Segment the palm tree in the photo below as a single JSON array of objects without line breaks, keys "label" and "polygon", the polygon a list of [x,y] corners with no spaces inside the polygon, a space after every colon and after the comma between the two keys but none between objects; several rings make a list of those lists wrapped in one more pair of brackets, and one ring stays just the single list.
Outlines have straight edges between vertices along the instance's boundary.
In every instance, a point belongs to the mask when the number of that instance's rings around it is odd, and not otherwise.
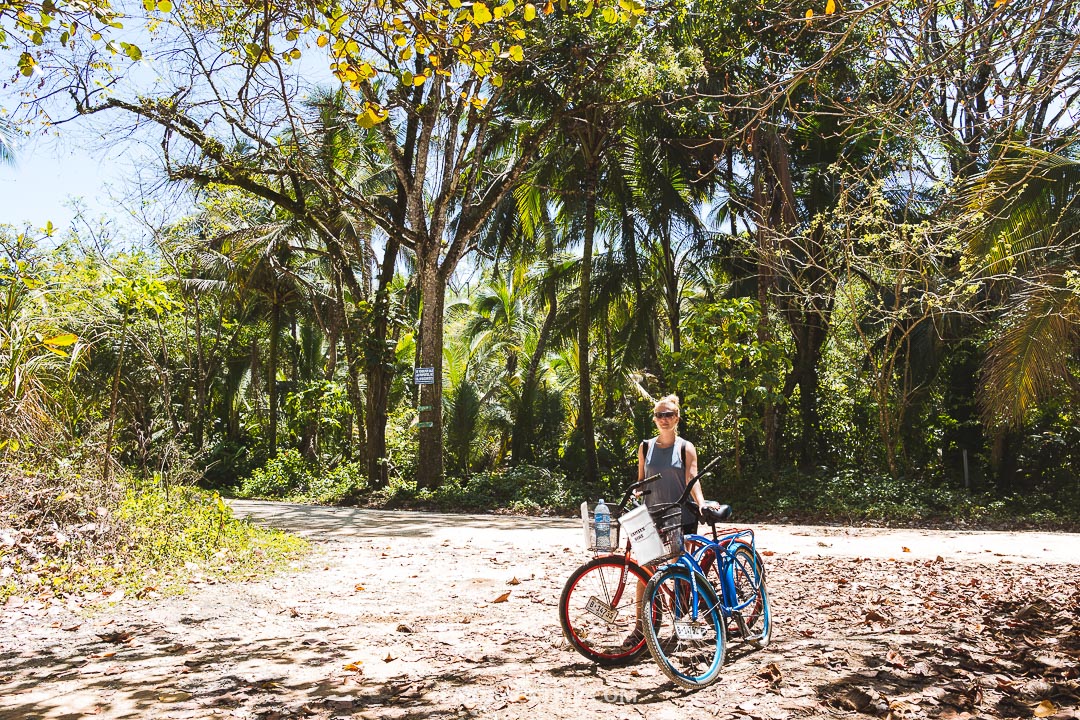
[{"label": "palm tree", "polygon": [[985,283],[988,299],[998,317],[983,368],[980,395],[986,425],[992,428],[1019,428],[1036,405],[1064,387],[1076,388],[1070,365],[1080,344],[1080,224],[1080,143],[1074,143],[1055,153],[1027,147],[1011,147],[1006,158],[966,185],[963,197],[971,222],[965,231],[966,257],[975,280]]},{"label": "palm tree", "polygon": [[16,131],[14,124],[10,121],[0,117],[0,164],[15,165],[14,142]]}]

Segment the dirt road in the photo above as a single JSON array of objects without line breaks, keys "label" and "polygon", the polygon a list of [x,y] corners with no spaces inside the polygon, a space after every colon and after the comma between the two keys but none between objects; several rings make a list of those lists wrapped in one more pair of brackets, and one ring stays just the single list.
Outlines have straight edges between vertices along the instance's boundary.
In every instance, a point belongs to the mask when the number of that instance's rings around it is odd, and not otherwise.
[{"label": "dirt road", "polygon": [[1028,718],[1038,707],[1049,716],[1076,719],[1080,678],[1080,535],[1037,533],[979,533],[770,526],[758,527],[758,545],[766,554],[775,627],[773,644],[759,652],[732,645],[722,682],[694,694],[676,689],[646,658],[629,668],[599,669],[570,650],[559,632],[556,605],[565,577],[585,559],[578,524],[558,519],[422,514],[235,502],[236,512],[307,535],[318,548],[303,564],[277,577],[240,585],[196,585],[186,596],[150,602],[127,600],[87,620],[63,608],[11,602],[0,613],[0,718],[467,718],[680,718],[782,718],[851,716]]}]

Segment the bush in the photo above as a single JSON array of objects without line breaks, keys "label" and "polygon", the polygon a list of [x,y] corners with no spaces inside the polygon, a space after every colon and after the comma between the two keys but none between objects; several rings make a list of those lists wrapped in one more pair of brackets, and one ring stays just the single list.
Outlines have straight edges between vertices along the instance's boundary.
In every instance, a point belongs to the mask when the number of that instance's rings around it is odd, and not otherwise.
[{"label": "bush", "polygon": [[490,511],[534,515],[564,513],[571,511],[580,500],[570,488],[566,475],[544,468],[523,464],[506,470],[481,473],[467,479],[449,478],[436,490],[416,490],[414,483],[392,483],[389,489],[371,498],[374,503],[389,507],[422,507],[448,511]]},{"label": "bush", "polygon": [[281,451],[263,467],[257,469],[248,477],[243,480],[237,495],[241,497],[331,504],[354,501],[367,486],[362,467],[357,463],[344,463],[324,473],[319,466],[305,460],[299,451],[290,448]]},{"label": "bush", "polygon": [[154,481],[140,481],[124,476],[107,484],[101,481],[99,455],[70,447],[54,454],[64,459],[25,458],[22,464],[0,461],[0,603],[11,594],[33,595],[45,602],[59,594],[124,589],[136,594],[181,589],[187,576],[193,572],[212,577],[245,577],[277,566],[302,551],[306,544],[298,538],[236,520],[219,495],[188,486],[166,487]]},{"label": "bush", "polygon": [[723,483],[724,495],[714,491],[706,493],[732,505],[739,519],[775,519],[808,522],[877,523],[888,525],[970,525],[982,527],[1037,527],[1067,529],[1080,523],[1080,503],[1076,497],[1031,492],[1020,496],[999,497],[989,493],[971,492],[942,483],[901,478],[853,469],[831,471],[823,468],[816,474],[784,473],[774,479],[764,475],[746,475],[740,481]]}]

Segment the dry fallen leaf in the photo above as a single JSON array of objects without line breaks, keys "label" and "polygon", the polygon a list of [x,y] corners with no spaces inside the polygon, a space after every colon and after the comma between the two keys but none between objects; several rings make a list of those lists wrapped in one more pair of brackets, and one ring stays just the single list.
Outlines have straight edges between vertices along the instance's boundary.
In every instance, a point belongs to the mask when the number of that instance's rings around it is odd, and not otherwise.
[{"label": "dry fallen leaf", "polygon": [[1057,708],[1050,700],[1043,700],[1034,708],[1033,713],[1036,717],[1048,717],[1057,713]]},{"label": "dry fallen leaf", "polygon": [[362,660],[358,660],[347,664],[343,667],[344,670],[354,672],[361,672],[362,670],[361,665],[363,661]]},{"label": "dry fallen leaf", "polygon": [[890,649],[886,656],[886,663],[897,668],[904,668],[907,664],[903,656],[897,650]]},{"label": "dry fallen leaf", "polygon": [[115,631],[117,632],[103,633],[98,633],[97,635],[102,641],[117,644],[129,641],[133,635],[130,631]]},{"label": "dry fallen leaf", "polygon": [[761,550],[760,554],[767,557],[770,557],[775,555],[775,551],[767,550]]},{"label": "dry fallen leaf", "polygon": [[911,552],[910,548],[906,547],[907,546],[902,546],[902,552],[909,553]]},{"label": "dry fallen leaf", "polygon": [[513,586],[518,585],[522,582],[515,576],[506,584],[508,584]]},{"label": "dry fallen leaf", "polygon": [[888,621],[888,618],[883,615],[875,610],[871,609],[866,613],[865,620],[866,623],[869,624],[874,622],[883,623]]},{"label": "dry fallen leaf", "polygon": [[355,584],[354,590],[357,592],[364,591],[365,587],[361,584],[357,584],[356,586]]},{"label": "dry fallen leaf", "polygon": [[758,673],[758,676],[769,681],[770,685],[775,686],[779,685],[782,680],[782,674],[777,664],[775,663],[769,663],[763,670]]},{"label": "dry fallen leaf", "polygon": [[383,661],[387,663],[394,661],[397,658],[395,658],[388,652],[385,658],[383,658]]},{"label": "dry fallen leaf", "polygon": [[512,592],[507,591],[490,602],[493,603],[500,603],[508,601],[508,600]]},{"label": "dry fallen leaf", "polygon": [[402,623],[397,626],[396,630],[397,632],[410,634],[415,632],[409,625]]},{"label": "dry fallen leaf", "polygon": [[165,691],[158,694],[157,697],[160,702],[166,703],[181,702],[189,699],[193,696],[189,692],[177,690]]}]

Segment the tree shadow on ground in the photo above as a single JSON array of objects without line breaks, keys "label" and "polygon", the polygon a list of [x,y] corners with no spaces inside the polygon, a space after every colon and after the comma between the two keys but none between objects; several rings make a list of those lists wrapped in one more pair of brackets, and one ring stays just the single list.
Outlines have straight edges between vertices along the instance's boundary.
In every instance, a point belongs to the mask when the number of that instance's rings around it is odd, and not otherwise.
[{"label": "tree shadow on ground", "polygon": [[907,715],[933,708],[932,715],[952,714],[958,717],[1029,717],[1037,707],[1045,715],[1076,718],[1080,700],[1080,590],[1062,603],[1052,603],[1042,599],[1000,599],[989,602],[982,609],[981,623],[976,616],[964,629],[933,642],[914,641],[898,644],[885,655],[862,655],[855,664],[861,668],[835,681],[817,687],[818,697],[835,710],[876,715]]},{"label": "tree shadow on ground", "polygon": [[[466,526],[472,529],[507,529],[505,516],[434,513],[412,513],[354,508],[305,505],[246,500],[230,500],[229,503],[238,517],[246,518],[307,537],[320,539],[337,538],[421,538],[430,537],[443,530]],[[512,530],[531,532],[540,531],[559,532],[578,527],[581,521],[567,519],[518,517],[514,516]]]}]

